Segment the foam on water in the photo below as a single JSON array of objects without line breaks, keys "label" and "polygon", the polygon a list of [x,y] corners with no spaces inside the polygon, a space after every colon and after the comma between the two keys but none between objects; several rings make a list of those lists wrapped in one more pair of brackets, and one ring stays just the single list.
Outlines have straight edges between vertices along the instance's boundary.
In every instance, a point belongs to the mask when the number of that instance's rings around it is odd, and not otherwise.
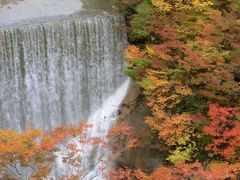
[{"label": "foam on water", "polygon": [[[91,124],[93,124],[93,128],[88,131],[88,137],[99,137],[102,139],[106,138],[107,135],[110,129],[114,124],[117,120],[119,107],[125,96],[128,90],[129,84],[130,84],[130,80],[129,79],[123,83],[113,95],[106,99],[106,100],[100,109],[99,109],[94,113],[90,116],[88,122]],[[83,161],[83,165],[88,166],[93,166],[94,168],[89,174],[86,178],[86,180],[91,178],[89,177],[94,176],[100,172],[100,174],[97,179],[102,179],[101,172],[99,169],[98,162],[100,157],[106,159],[107,161],[108,157],[108,152],[100,147],[97,147],[97,150],[95,149],[96,152],[93,159],[92,159],[90,164],[89,162],[89,157],[85,156]],[[91,146],[90,148],[86,148],[85,153],[87,152],[91,152]],[[107,167],[112,163],[110,161],[109,164],[105,165],[107,169]],[[88,168],[90,167],[86,167],[84,168]]]},{"label": "foam on water", "polygon": [[99,14],[96,16],[89,16],[76,18],[41,24],[4,28],[0,29],[0,128],[7,128],[24,129],[30,126],[34,128],[40,127],[46,130],[61,124],[73,124],[78,122],[80,118],[87,119],[91,113],[97,109],[104,101],[125,79],[123,71],[123,50],[126,44],[126,36],[125,31],[120,27],[125,24],[122,16],[110,16],[103,14]]},{"label": "foam on water", "polygon": [[[124,61],[123,52],[127,42],[127,37],[124,28],[125,24],[123,16],[99,12],[92,14],[85,12],[86,17],[79,13],[73,13],[82,9],[82,4],[80,0],[25,0],[20,1],[16,4],[9,4],[0,8],[0,104],[0,128],[14,128],[20,130],[24,130],[30,126],[34,128],[41,127],[47,130],[62,124],[77,124],[80,118],[88,119],[88,123],[93,125],[93,128],[88,131],[88,137],[105,137],[117,118],[118,114],[118,109],[124,97],[127,92],[130,80],[126,80],[124,73]],[[94,148],[86,146],[83,153],[83,161],[81,169],[91,172],[84,178],[87,180],[99,173],[99,167],[97,163],[100,156],[107,158],[108,152],[103,150],[99,146]],[[56,167],[62,172],[69,170],[60,163]],[[53,16],[62,17],[56,20],[49,21],[48,17]],[[28,168],[20,171],[28,174],[31,170]],[[89,154],[94,150],[95,153],[94,157],[90,159]],[[101,175],[94,179],[104,179]],[[38,21],[39,18],[44,18],[43,22]],[[52,177],[57,177],[60,173],[58,172]],[[30,22],[25,24],[21,22]]]},{"label": "foam on water", "polygon": [[[80,166],[82,167],[74,168],[67,166],[62,163],[62,158],[61,154],[64,154],[65,150],[65,146],[62,147],[62,151],[59,153],[57,153],[58,158],[55,170],[52,175],[53,178],[65,174],[71,173],[76,175],[84,172],[82,180],[87,180],[91,179],[100,180],[104,179],[104,174],[111,165],[112,163],[108,156],[110,150],[108,150],[100,145],[96,146],[79,144],[76,138],[70,141],[76,144],[78,144],[79,148],[83,150],[80,155],[82,161]],[[105,139],[110,129],[116,122],[118,115],[119,106],[120,106],[129,88],[130,80],[128,79],[108,98],[105,101],[102,106],[89,117],[88,122],[93,127],[87,130],[87,135],[88,139],[98,137],[102,139]],[[102,160],[109,162],[105,164],[99,163]]]}]

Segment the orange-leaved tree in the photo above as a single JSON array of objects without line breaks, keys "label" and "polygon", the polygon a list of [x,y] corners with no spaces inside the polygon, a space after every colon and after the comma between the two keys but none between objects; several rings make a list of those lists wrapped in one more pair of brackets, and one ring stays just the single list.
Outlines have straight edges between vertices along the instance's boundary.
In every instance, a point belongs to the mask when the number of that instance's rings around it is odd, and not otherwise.
[{"label": "orange-leaved tree", "polygon": [[[92,168],[83,170],[82,165],[83,156],[87,156],[93,153],[94,156],[98,154],[94,150],[98,149],[100,155],[97,159],[94,165],[98,169],[88,178],[93,178],[104,172],[114,159],[121,155],[124,150],[134,147],[136,145],[136,141],[133,137],[131,127],[122,124],[114,126],[109,132],[105,138],[95,137],[89,137],[87,132],[91,129],[92,126],[85,123],[82,120],[78,126],[65,125],[55,128],[47,132],[45,132],[40,129],[36,129],[34,130],[30,129],[25,132],[19,132],[12,130],[0,130],[0,178],[5,179],[37,179],[48,178],[53,169],[53,166],[56,162],[56,158],[60,159],[67,170],[58,175],[61,179],[80,179],[89,175]],[[88,149],[89,152],[84,151]]]},{"label": "orange-leaved tree", "polygon": [[13,130],[0,130],[0,170],[1,178],[10,179],[37,179],[46,178],[50,173],[52,169],[52,166],[55,161],[56,157],[55,152],[59,151],[59,143],[63,143],[70,137],[76,136],[80,136],[85,130],[86,126],[84,123],[80,123],[79,126],[64,126],[56,128],[48,132],[44,132],[40,129],[33,130],[31,129],[25,132],[17,132]]},{"label": "orange-leaved tree", "polygon": [[193,162],[195,163],[188,163],[190,164],[183,163],[176,165],[178,166],[173,167],[169,166],[165,166],[163,165],[155,169],[152,173],[148,174],[139,169],[135,169],[135,170],[127,168],[112,169],[106,177],[107,179],[112,180],[119,180],[123,179],[130,180],[134,179],[139,180],[179,180],[190,179],[213,180],[218,180],[235,179],[238,174],[239,174],[240,170],[240,163],[238,163],[230,164],[226,162],[222,163],[217,162],[211,163],[206,167],[203,167],[201,163],[197,162]]}]

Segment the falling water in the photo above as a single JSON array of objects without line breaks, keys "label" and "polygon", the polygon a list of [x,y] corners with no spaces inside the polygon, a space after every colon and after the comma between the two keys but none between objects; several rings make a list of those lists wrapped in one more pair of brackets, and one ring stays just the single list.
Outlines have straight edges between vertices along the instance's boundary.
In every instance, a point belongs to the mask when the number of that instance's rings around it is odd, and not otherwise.
[{"label": "falling water", "polygon": [[[77,124],[81,118],[87,120],[94,127],[88,130],[88,137],[105,137],[110,128],[114,123],[117,118],[119,105],[127,92],[129,83],[123,72],[123,51],[126,46],[127,39],[124,27],[125,25],[123,17],[114,13],[93,11],[84,11],[82,7],[82,2],[78,0],[25,0],[15,4],[8,4],[0,9],[0,129],[11,128],[19,130],[24,130],[29,127],[35,128],[40,127],[47,130],[62,124]],[[99,167],[97,163],[100,156],[108,159],[108,150],[102,150],[100,145],[93,147],[85,145],[82,155],[82,166],[78,168],[82,171],[88,172],[85,179],[88,180],[96,176],[96,179],[104,179],[99,172]],[[57,179],[63,173],[69,173],[68,168],[62,164],[60,155],[51,175],[52,178]],[[32,169],[19,166],[23,179],[29,175]],[[93,152],[94,156],[90,157]]]},{"label": "falling water", "polygon": [[[88,131],[88,137],[99,137],[102,139],[106,138],[108,132],[117,119],[119,107],[128,90],[129,84],[130,84],[130,80],[126,80],[118,89],[119,90],[115,91],[113,95],[106,99],[106,100],[100,109],[99,109],[89,117],[89,122],[94,125],[92,129]],[[85,180],[91,179],[91,177],[97,177],[94,179],[103,179],[102,173],[105,173],[101,169],[98,164],[100,156],[102,159],[109,160],[108,153],[109,155],[108,150],[107,150],[98,146],[97,147],[97,148],[93,150],[96,152],[93,157],[90,164],[89,162],[89,158],[87,155],[83,160],[83,168],[84,168],[88,169],[92,167],[92,171],[85,177]],[[85,153],[88,152],[93,153],[90,151],[92,151],[91,147],[85,149]],[[108,164],[105,165],[105,168],[109,168],[108,167],[111,163],[112,162],[108,161]]]},{"label": "falling water", "polygon": [[[79,145],[79,148],[83,150],[81,152],[79,155],[81,158],[81,167],[77,167],[77,168],[66,165],[62,163],[62,158],[61,154],[64,154],[65,150],[65,146],[64,144],[61,152],[57,153],[57,157],[58,155],[57,163],[51,177],[57,177],[62,175],[71,173],[71,175],[77,175],[83,173],[82,180],[90,180],[88,179],[100,180],[104,179],[104,174],[110,166],[112,162],[108,156],[110,151],[103,147],[103,145],[97,145],[79,144],[79,141],[76,139],[71,139],[72,143]],[[118,111],[122,101],[127,93],[130,82],[129,78],[109,97],[105,100],[101,107],[99,108],[88,118],[88,123],[94,126],[87,130],[87,138],[93,138],[97,137],[103,139],[107,137],[108,132],[115,122],[119,114]],[[105,164],[100,163],[104,160],[109,162]]]},{"label": "falling water", "polygon": [[123,50],[126,44],[126,35],[123,28],[124,24],[124,20],[121,16],[102,13],[86,13],[82,15],[69,16],[68,18],[45,22],[0,28],[0,128],[13,128],[23,130],[29,127],[41,127],[47,130],[58,125],[70,123],[73,124],[78,122],[80,118],[88,119],[89,115],[91,114],[102,105],[106,98],[110,96],[126,79],[123,72]]}]

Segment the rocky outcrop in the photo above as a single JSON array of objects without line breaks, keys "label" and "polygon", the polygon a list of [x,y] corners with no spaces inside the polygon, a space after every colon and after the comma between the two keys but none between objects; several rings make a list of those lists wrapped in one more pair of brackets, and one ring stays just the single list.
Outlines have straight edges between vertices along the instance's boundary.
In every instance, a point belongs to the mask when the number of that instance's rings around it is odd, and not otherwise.
[{"label": "rocky outcrop", "polygon": [[134,135],[142,139],[142,144],[132,149],[125,151],[122,156],[117,159],[116,163],[118,167],[127,167],[143,169],[144,171],[149,172],[159,165],[162,161],[163,157],[161,153],[160,154],[158,149],[159,145],[151,145],[147,139],[151,136],[149,129],[144,123],[144,117],[149,115],[150,111],[148,107],[146,107],[146,101],[144,97],[141,92],[140,87],[136,83],[132,82],[130,86],[129,91],[127,95],[122,103],[121,107],[119,110],[119,116],[118,123],[125,123],[133,127]]}]

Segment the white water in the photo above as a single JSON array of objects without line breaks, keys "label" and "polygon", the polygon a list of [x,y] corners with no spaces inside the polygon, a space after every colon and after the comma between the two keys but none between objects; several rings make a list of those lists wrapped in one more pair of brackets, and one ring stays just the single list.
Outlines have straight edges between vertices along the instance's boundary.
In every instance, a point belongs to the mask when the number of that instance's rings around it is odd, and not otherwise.
[{"label": "white water", "polygon": [[[127,80],[115,93],[104,102],[103,106],[90,116],[89,120],[88,121],[89,123],[94,125],[92,129],[90,129],[88,133],[88,137],[99,137],[103,139],[106,138],[108,132],[117,119],[119,107],[126,94],[127,93],[130,82],[130,80]],[[108,159],[107,154],[108,156],[108,152],[101,149],[101,147],[98,147],[94,158],[92,161],[94,162],[92,162],[95,168],[94,169],[86,178],[86,180],[91,178],[88,177],[95,176],[99,171],[99,167],[97,164],[99,160],[100,156],[107,160]],[[83,160],[85,166],[89,166],[89,157],[85,155],[84,162]],[[102,179],[101,173],[96,179]],[[86,151],[88,152],[92,150],[87,148]],[[106,165],[106,169],[107,167],[109,165]]]},{"label": "white water", "polygon": [[124,25],[123,17],[117,16],[108,16],[104,14],[93,15],[88,14],[83,17],[81,15],[75,18],[40,24],[36,24],[17,27],[0,28],[0,128],[11,128],[24,129],[29,126],[36,128],[40,127],[46,130],[57,126],[61,124],[77,123],[82,118],[87,119],[92,112],[99,108],[106,98],[115,91],[118,86],[126,79],[123,72],[123,50],[126,44],[126,34],[121,28],[121,24]]},{"label": "white water", "polygon": [[[81,10],[81,0],[25,0],[15,4],[10,4],[0,8],[0,104],[0,128],[13,128],[23,130],[29,126],[34,127],[41,127],[47,130],[60,124],[74,124],[78,122],[81,117],[88,119],[88,123],[93,125],[93,128],[89,130],[88,137],[94,137],[99,136],[104,138],[117,118],[118,114],[118,109],[128,89],[129,80],[123,83],[126,79],[123,72],[123,51],[126,45],[126,34],[123,27],[125,25],[122,17],[117,15],[109,15],[105,13],[88,14],[66,17],[60,15],[70,15],[75,12]],[[83,163],[81,169],[91,172],[84,179],[89,180],[98,173],[99,167],[97,164],[100,154],[107,158],[108,152],[98,147],[94,149],[86,146],[83,155]],[[68,171],[68,168],[63,166],[59,162],[58,173],[53,176],[57,177],[62,173]],[[54,20],[48,21],[49,16],[59,16],[58,20]],[[93,150],[96,152],[94,158],[89,157]],[[101,174],[94,179],[103,179]],[[44,18],[43,22],[38,21],[39,18]],[[31,20],[28,24],[25,20]]]},{"label": "white water", "polygon": [[[57,165],[56,170],[54,177],[58,176],[62,174],[68,174],[70,171],[72,174],[76,174],[80,172],[84,172],[84,178],[80,178],[83,180],[87,180],[91,179],[98,180],[104,180],[104,174],[111,165],[111,160],[108,159],[109,150],[103,147],[99,146],[87,145],[83,145],[83,151],[81,154],[82,158],[82,165],[79,169],[75,169],[71,167],[68,167],[62,163],[62,156],[59,154],[64,153],[64,147],[58,155]],[[88,118],[88,123],[94,126],[88,130],[87,135],[88,138],[100,137],[102,139],[106,138],[108,132],[117,120],[119,107],[121,104],[128,90],[129,85],[131,80],[127,79],[109,98],[107,98],[101,107]],[[108,163],[103,165],[106,169],[102,170],[102,165],[99,165],[100,159],[108,161]],[[79,143],[75,140],[73,140],[74,143]]]},{"label": "white water", "polygon": [[[87,145],[82,145],[78,143],[77,139],[73,139],[69,142],[75,143],[84,148],[80,155],[82,159],[81,167],[77,168],[74,168],[64,164],[62,162],[63,157],[65,157],[61,155],[64,154],[66,150],[64,144],[62,147],[60,152],[56,153],[57,158],[56,163],[51,174],[48,179],[58,180],[62,175],[76,175],[80,173],[84,172],[82,178],[79,180],[104,180],[104,173],[107,173],[108,168],[111,167],[112,163],[108,156],[110,151],[111,150],[105,148],[100,145],[99,146]],[[88,122],[89,124],[93,125],[92,128],[88,129],[87,134],[88,138],[100,137],[101,139],[105,139],[111,127],[115,124],[118,117],[118,111],[120,106],[128,91],[129,86],[131,81],[128,79],[108,98],[105,101],[101,107],[89,117]],[[18,166],[18,170],[21,172],[21,176],[19,176],[19,179],[27,180],[33,170],[29,168]],[[107,163],[103,165],[98,163],[103,160],[107,162]],[[16,175],[15,169],[11,169]],[[1,173],[0,178],[1,180]],[[28,178],[21,178],[26,177]]]}]

